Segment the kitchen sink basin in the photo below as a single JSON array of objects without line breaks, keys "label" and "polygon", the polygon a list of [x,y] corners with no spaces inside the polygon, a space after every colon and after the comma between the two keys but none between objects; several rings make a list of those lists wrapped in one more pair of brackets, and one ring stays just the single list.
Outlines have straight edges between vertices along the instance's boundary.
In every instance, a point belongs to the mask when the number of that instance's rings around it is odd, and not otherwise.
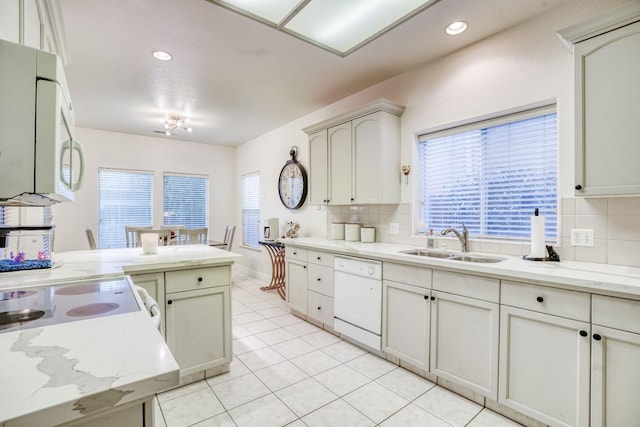
[{"label": "kitchen sink basin", "polygon": [[474,254],[454,253],[442,251],[438,251],[422,249],[413,249],[409,250],[399,251],[404,254],[426,257],[439,258],[465,262],[488,263],[494,263],[504,261],[505,258],[494,257]]},{"label": "kitchen sink basin", "polygon": [[449,257],[449,259],[459,261],[469,262],[484,263],[495,263],[500,262],[505,260],[504,258],[492,257],[485,256],[479,255],[471,255],[465,254],[467,255],[456,255]]},{"label": "kitchen sink basin", "polygon": [[449,258],[452,256],[456,255],[449,252],[437,251],[418,249],[414,249],[410,250],[400,251],[400,253],[421,256],[425,257],[444,258]]}]

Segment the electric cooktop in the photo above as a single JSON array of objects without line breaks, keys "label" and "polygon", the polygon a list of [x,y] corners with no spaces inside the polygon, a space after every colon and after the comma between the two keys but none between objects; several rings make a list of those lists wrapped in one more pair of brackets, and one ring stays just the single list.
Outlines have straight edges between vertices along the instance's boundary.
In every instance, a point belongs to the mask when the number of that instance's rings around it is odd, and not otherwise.
[{"label": "electric cooktop", "polygon": [[113,279],[95,280],[67,283],[62,283],[16,289],[0,290],[0,333],[92,318],[132,312],[140,310],[127,277]]}]

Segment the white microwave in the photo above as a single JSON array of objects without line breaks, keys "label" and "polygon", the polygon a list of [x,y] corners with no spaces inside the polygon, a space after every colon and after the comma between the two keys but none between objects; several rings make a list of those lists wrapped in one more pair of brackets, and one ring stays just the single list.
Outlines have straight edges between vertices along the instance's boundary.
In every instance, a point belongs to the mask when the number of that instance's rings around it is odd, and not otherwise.
[{"label": "white microwave", "polygon": [[59,202],[74,201],[74,192],[81,186],[83,171],[83,148],[74,138],[74,117],[63,66],[60,58],[53,54],[0,39],[0,205],[23,206],[46,206]]}]

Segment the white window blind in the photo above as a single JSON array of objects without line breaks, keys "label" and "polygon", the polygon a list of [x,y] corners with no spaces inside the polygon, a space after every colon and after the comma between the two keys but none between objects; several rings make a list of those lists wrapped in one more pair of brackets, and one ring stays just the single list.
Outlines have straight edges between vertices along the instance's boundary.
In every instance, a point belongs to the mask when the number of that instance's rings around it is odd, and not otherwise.
[{"label": "white window blind", "polygon": [[163,196],[164,225],[183,225],[187,228],[203,228],[208,227],[208,198],[209,178],[205,176],[173,174],[164,173]]},{"label": "white window blind", "polygon": [[421,166],[421,220],[436,231],[464,223],[473,237],[524,240],[530,239],[530,218],[536,208],[546,217],[545,237],[549,241],[557,241],[557,174],[558,170],[557,115],[554,106],[537,109],[420,136],[419,141],[419,151]]},{"label": "white window blind", "polygon": [[243,244],[247,246],[258,247],[260,236],[260,177],[258,172],[242,176],[242,205],[243,227]]},{"label": "white window blind", "polygon": [[126,245],[125,226],[148,226],[153,224],[152,210],[153,186],[153,172],[130,171],[107,169],[99,169],[99,214],[98,244],[99,248],[124,248]]}]

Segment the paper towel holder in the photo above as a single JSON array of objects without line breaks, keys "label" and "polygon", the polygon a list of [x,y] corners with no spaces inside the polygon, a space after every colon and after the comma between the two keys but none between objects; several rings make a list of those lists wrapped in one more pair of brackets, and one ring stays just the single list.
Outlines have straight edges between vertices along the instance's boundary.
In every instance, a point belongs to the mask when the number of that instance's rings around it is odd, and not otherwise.
[{"label": "paper towel holder", "polygon": [[556,252],[552,245],[546,245],[546,248],[548,255],[547,257],[533,257],[530,255],[524,255],[523,258],[524,260],[533,261],[550,261],[559,262],[560,260],[559,254]]}]

